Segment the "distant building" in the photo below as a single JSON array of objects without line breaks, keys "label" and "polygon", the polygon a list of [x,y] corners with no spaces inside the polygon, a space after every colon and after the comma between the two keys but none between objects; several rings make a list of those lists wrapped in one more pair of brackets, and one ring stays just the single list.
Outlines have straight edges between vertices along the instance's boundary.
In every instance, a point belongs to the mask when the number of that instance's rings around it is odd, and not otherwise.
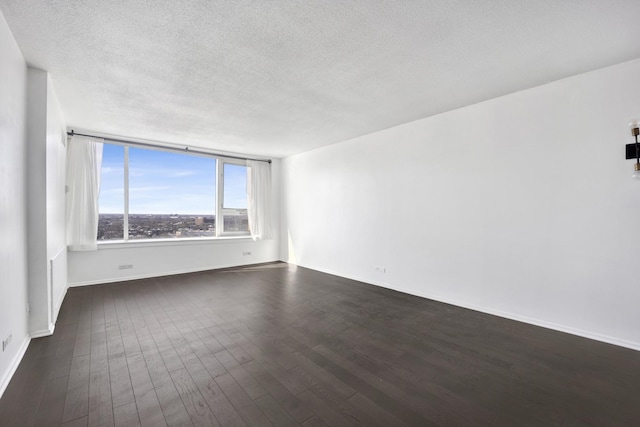
[{"label": "distant building", "polygon": [[199,226],[203,225],[204,221],[204,218],[202,217],[199,217],[195,218],[195,225]]}]

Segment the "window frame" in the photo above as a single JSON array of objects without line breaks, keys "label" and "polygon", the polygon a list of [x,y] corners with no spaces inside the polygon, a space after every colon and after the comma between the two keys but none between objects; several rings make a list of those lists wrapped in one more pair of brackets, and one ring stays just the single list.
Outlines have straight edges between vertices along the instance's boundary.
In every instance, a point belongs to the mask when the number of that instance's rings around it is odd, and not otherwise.
[{"label": "window frame", "polygon": [[[102,144],[120,145],[124,147],[123,165],[124,171],[123,184],[124,196],[123,205],[124,210],[123,217],[123,235],[121,240],[98,240],[97,245],[136,244],[149,244],[154,242],[158,244],[170,244],[174,242],[181,242],[215,240],[221,238],[234,238],[251,237],[250,230],[244,231],[224,232],[224,214],[231,215],[246,214],[248,209],[232,209],[223,207],[224,193],[224,164],[232,164],[247,167],[246,161],[200,152],[196,153],[170,147],[156,146],[115,141],[106,141]],[[215,159],[216,175],[215,194],[216,200],[214,216],[216,232],[214,237],[180,237],[152,239],[154,238],[129,240],[129,206],[130,202],[129,179],[129,147],[148,150],[157,150],[192,156],[197,156]]]}]

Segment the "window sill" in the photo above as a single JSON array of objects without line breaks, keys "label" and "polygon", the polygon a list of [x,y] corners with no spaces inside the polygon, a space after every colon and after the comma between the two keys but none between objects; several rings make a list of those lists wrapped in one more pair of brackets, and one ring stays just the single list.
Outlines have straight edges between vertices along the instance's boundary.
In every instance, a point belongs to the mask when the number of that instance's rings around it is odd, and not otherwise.
[{"label": "window sill", "polygon": [[231,235],[233,236],[209,237],[205,237],[162,239],[129,240],[127,241],[122,240],[102,241],[97,242],[98,250],[105,250],[126,248],[147,247],[168,246],[172,246],[212,244],[216,244],[231,243],[241,241],[252,241],[251,235]]}]

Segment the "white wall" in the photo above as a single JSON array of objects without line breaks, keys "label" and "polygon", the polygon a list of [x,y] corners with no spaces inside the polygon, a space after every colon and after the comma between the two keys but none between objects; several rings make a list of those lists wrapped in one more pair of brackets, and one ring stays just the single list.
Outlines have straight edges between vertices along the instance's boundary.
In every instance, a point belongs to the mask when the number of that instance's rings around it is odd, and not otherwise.
[{"label": "white wall", "polygon": [[[66,195],[65,191],[66,179],[66,126],[50,76],[47,73],[47,93],[46,102],[47,108],[46,131],[46,215],[47,245],[48,279],[51,284],[51,314],[54,323],[68,287],[67,272],[66,225]],[[51,262],[54,261],[54,277],[52,277]]]},{"label": "white wall", "polygon": [[[189,272],[276,261],[280,259],[279,240],[276,236],[275,240],[253,241],[249,238],[184,241],[175,241],[165,244],[158,242],[135,242],[123,244],[100,244],[98,251],[68,252],[68,278],[70,286],[86,285]],[[272,162],[273,198],[272,204],[274,224],[277,236],[279,232],[280,206],[280,190],[278,184],[280,180],[280,164],[278,160]],[[134,265],[131,269],[120,270],[119,265]],[[251,255],[242,255],[246,252],[251,252]]]},{"label": "white wall", "polygon": [[30,317],[29,321],[31,334],[44,335],[54,328],[50,324],[50,294],[48,286],[48,267],[46,262],[47,248],[46,234],[47,230],[46,207],[46,129],[47,107],[46,101],[47,89],[47,73],[42,70],[28,67],[27,82],[27,210],[28,224],[27,236],[28,246],[28,272]]},{"label": "white wall", "polygon": [[10,31],[2,14],[0,13],[0,210],[0,273],[2,277],[0,281],[0,340],[4,340],[10,333],[13,339],[5,351],[0,353],[0,396],[2,395],[29,342],[27,304],[27,250],[26,241],[27,219],[26,204],[26,84],[27,66]]},{"label": "white wall", "polygon": [[[32,337],[46,335],[53,332],[58,309],[66,291],[65,194],[66,135],[64,122],[48,72],[28,66],[27,103],[27,134],[28,206],[28,267],[30,313],[29,328]],[[52,281],[51,260],[57,256],[61,256],[55,266],[63,266],[61,274],[56,274],[56,281]]]},{"label": "white wall", "polygon": [[[418,295],[640,349],[640,281],[638,274],[640,231],[640,183],[631,179],[633,162],[624,160],[624,145],[633,141],[626,123],[640,112],[640,59],[549,84],[284,159],[282,163],[283,206],[282,211],[282,257],[297,264]],[[386,267],[386,273],[376,272],[374,266]]]}]

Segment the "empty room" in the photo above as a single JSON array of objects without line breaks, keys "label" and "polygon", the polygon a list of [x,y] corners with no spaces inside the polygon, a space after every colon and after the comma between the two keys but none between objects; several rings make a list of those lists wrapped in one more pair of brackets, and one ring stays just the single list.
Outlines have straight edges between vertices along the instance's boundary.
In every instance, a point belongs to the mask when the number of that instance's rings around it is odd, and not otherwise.
[{"label": "empty room", "polygon": [[633,0],[294,1],[0,0],[0,427],[157,426],[640,426],[640,2]]}]

